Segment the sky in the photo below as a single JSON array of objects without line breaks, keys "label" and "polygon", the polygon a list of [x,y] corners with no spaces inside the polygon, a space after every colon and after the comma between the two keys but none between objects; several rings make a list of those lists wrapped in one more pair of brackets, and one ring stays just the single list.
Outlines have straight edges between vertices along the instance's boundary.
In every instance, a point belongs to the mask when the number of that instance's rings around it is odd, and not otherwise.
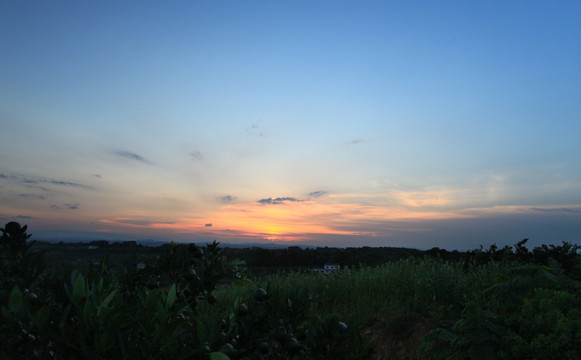
[{"label": "sky", "polygon": [[187,241],[332,246],[398,246],[423,249],[435,247],[464,250],[493,244],[510,246],[527,237],[530,245],[579,243],[581,235],[581,2],[577,1],[104,1],[5,1],[0,2],[0,222],[17,221],[28,226],[35,238]]}]

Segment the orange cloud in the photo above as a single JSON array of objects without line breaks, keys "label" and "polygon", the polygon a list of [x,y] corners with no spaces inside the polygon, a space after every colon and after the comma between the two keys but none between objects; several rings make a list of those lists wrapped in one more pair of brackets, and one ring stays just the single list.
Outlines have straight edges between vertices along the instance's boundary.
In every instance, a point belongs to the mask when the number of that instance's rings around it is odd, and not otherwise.
[{"label": "orange cloud", "polygon": [[235,229],[250,236],[266,239],[289,240],[303,240],[306,235],[311,234],[356,235],[380,235],[370,231],[358,229],[357,223],[382,222],[394,222],[415,219],[439,219],[462,216],[458,214],[430,211],[411,211],[404,208],[397,208],[378,205],[364,205],[353,203],[344,203],[305,201],[300,202],[292,202],[276,205],[265,205],[253,203],[244,203],[224,206],[218,210],[207,214],[208,221],[213,223],[216,231],[222,228]]},{"label": "orange cloud", "polygon": [[380,236],[387,237],[406,232],[428,231],[425,220],[431,222],[441,220],[484,217],[501,214],[513,214],[531,212],[530,207],[520,206],[486,206],[470,208],[462,208],[458,203],[458,199],[463,198],[463,190],[442,190],[405,192],[392,190],[383,193],[363,194],[337,194],[315,199],[298,201],[271,201],[225,204],[214,210],[185,213],[180,218],[163,219],[145,211],[135,212],[128,216],[103,219],[100,223],[108,228],[117,230],[130,228],[133,232],[191,235],[220,239],[290,241],[305,241],[319,235],[356,236]]}]

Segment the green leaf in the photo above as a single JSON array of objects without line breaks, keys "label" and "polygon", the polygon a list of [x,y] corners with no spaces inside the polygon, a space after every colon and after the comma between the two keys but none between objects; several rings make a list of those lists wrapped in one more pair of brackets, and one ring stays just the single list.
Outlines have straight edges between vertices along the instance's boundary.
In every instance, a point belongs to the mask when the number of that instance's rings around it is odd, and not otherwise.
[{"label": "green leaf", "polygon": [[147,295],[144,304],[144,308],[149,311],[154,311],[157,303],[158,303],[158,291],[156,290],[151,290]]},{"label": "green leaf", "polygon": [[163,305],[161,302],[161,301],[156,303],[156,307],[154,311],[156,312],[157,320],[160,323],[166,323],[167,321],[168,314],[166,310],[163,306]]},{"label": "green leaf", "polygon": [[540,271],[538,275],[539,275],[540,278],[545,279],[549,281],[549,284],[554,285],[559,284],[561,279],[557,276],[548,271]]},{"label": "green leaf", "polygon": [[97,289],[100,291],[103,289],[103,285],[104,281],[103,278],[100,278],[98,281]]},{"label": "green leaf", "polygon": [[475,347],[468,349],[467,354],[470,359],[479,360],[496,360],[497,358],[495,351],[491,348],[487,346],[477,346],[479,347]]},{"label": "green leaf", "polygon": [[84,303],[83,316],[85,320],[86,321],[87,321],[91,318],[95,311],[95,309],[92,301],[90,297],[88,299],[87,297],[85,304]]},{"label": "green leaf", "polygon": [[209,356],[210,360],[230,360],[230,358],[225,354],[221,352],[213,352],[209,354]]},{"label": "green leaf", "polygon": [[36,316],[38,323],[39,327],[42,328],[46,325],[50,317],[50,309],[48,306],[44,306],[38,310]]},{"label": "green leaf", "polygon": [[13,312],[17,312],[21,309],[23,301],[23,295],[18,286],[16,285],[15,285],[12,290],[9,299],[9,309]]},{"label": "green leaf", "polygon": [[168,292],[166,300],[166,307],[167,309],[171,309],[176,299],[176,287],[175,283],[174,283]]},{"label": "green leaf", "polygon": [[12,321],[13,319],[13,315],[9,310],[8,308],[4,307],[3,306],[0,310],[0,312],[4,320],[8,320]]},{"label": "green leaf", "polygon": [[437,328],[430,333],[433,338],[436,339],[446,342],[450,343],[456,339],[457,335],[445,329],[441,328]]},{"label": "green leaf", "polygon": [[99,316],[101,313],[102,309],[106,308],[115,296],[117,293],[119,289],[116,289],[112,291],[99,306],[98,312],[97,315]]},{"label": "green leaf", "polygon": [[203,321],[197,321],[197,329],[198,341],[203,344],[206,339],[206,335],[208,332],[208,325]]},{"label": "green leaf", "polygon": [[76,300],[80,300],[80,299],[84,298],[86,293],[85,280],[82,274],[79,274],[76,278],[73,287],[73,296]]}]

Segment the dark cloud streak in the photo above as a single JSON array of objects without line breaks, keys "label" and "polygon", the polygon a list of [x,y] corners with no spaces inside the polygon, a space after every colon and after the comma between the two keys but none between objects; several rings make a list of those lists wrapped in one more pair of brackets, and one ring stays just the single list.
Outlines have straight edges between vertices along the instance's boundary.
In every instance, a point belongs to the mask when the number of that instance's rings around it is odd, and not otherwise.
[{"label": "dark cloud streak", "polygon": [[45,198],[44,196],[40,195],[33,194],[29,194],[23,193],[24,194],[19,194],[19,197],[26,198],[35,198],[40,200],[44,200]]},{"label": "dark cloud streak", "polygon": [[[79,188],[88,189],[92,189],[92,187],[78,183],[48,178],[34,178],[22,176],[14,175],[8,175],[0,173],[0,178],[20,182],[26,184],[31,184],[35,185],[42,184],[49,184],[61,186],[75,187]],[[36,186],[39,188],[46,191],[49,191],[49,189],[40,186]]]},{"label": "dark cloud streak", "polygon": [[41,190],[45,192],[48,192],[52,191],[50,189],[39,185],[34,185],[36,186],[27,186],[30,188],[37,189]]},{"label": "dark cloud streak", "polygon": [[351,145],[358,144],[363,142],[364,141],[360,139],[356,139],[354,140],[353,140],[346,142],[347,145]]},{"label": "dark cloud streak", "polygon": [[166,224],[170,225],[175,223],[171,222],[163,221],[155,221],[136,219],[111,219],[113,220],[109,220],[109,222],[119,224],[125,224],[139,226],[149,226],[157,224]]},{"label": "dark cloud streak", "polygon": [[309,196],[312,197],[320,197],[328,193],[326,192],[328,191],[316,191],[308,193]]},{"label": "dark cloud streak", "polygon": [[247,133],[252,136],[257,136],[261,138],[265,137],[266,136],[264,132],[259,131],[260,127],[259,123],[258,122],[254,122],[256,123],[251,124],[246,130]]},{"label": "dark cloud streak", "polygon": [[540,208],[532,207],[530,209],[536,212],[551,213],[566,213],[581,214],[581,208],[563,208],[565,207],[557,208]]},{"label": "dark cloud streak", "polygon": [[202,155],[200,151],[195,151],[191,153],[190,152],[190,156],[191,156],[196,159],[200,160],[202,159]]},{"label": "dark cloud streak", "polygon": [[281,204],[286,201],[291,202],[297,202],[302,201],[293,197],[279,197],[275,198],[267,198],[258,200],[257,202],[263,204],[276,205]]},{"label": "dark cloud streak", "polygon": [[115,152],[115,154],[121,157],[147,164],[152,164],[150,161],[139,155],[135,153],[127,151],[119,150]]}]

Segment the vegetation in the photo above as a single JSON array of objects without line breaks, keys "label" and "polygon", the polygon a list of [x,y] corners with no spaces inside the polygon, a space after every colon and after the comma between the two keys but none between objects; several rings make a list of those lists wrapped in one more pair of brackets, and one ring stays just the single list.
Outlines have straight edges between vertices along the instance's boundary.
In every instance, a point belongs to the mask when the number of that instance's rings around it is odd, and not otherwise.
[{"label": "vegetation", "polygon": [[[258,261],[269,249],[222,249],[215,243],[204,246],[171,244],[154,249],[133,244],[123,244],[135,250],[124,257],[117,257],[120,247],[102,243],[98,245],[106,257],[95,259],[95,252],[87,252],[82,264],[72,260],[65,266],[44,266],[45,256],[51,257],[51,247],[29,241],[26,227],[11,221],[1,230],[0,275],[0,358],[51,359],[355,359],[412,358],[445,359],[581,359],[581,263],[577,245],[543,246],[528,251],[525,239],[512,247],[480,249],[465,253],[449,252],[435,248],[426,252],[385,248],[372,256],[368,249],[306,249],[294,248],[273,250],[269,258],[277,257],[284,265],[278,273]],[[325,262],[339,262],[344,270],[326,276],[308,270]],[[256,265],[262,265],[262,271],[252,271]]]},{"label": "vegetation", "polygon": [[92,264],[83,272],[69,268],[47,268],[43,266],[43,257],[28,240],[27,228],[11,221],[1,230],[0,309],[3,320],[0,324],[0,358],[43,359],[279,359],[342,359],[365,359],[370,351],[354,326],[350,327],[339,317],[310,317],[311,297],[300,291],[279,304],[263,289],[256,289],[253,297],[236,300],[226,318],[200,317],[197,308],[200,303],[214,304],[218,301],[213,293],[218,284],[227,280],[248,283],[235,262],[228,261],[221,253],[217,243],[210,244],[203,248],[193,245],[179,247],[174,244],[167,247],[167,252],[140,268],[115,268],[103,263],[97,266]]},{"label": "vegetation", "polygon": [[581,273],[581,265],[578,252],[579,246],[565,243],[561,246],[542,246],[529,252],[522,242],[517,244],[514,254],[509,247],[499,252],[494,247],[486,253],[479,252],[477,258],[499,256],[512,261],[513,266],[479,297],[468,302],[458,319],[451,328],[438,328],[428,333],[420,351],[431,354],[438,359],[581,359],[581,285],[579,281]]}]

